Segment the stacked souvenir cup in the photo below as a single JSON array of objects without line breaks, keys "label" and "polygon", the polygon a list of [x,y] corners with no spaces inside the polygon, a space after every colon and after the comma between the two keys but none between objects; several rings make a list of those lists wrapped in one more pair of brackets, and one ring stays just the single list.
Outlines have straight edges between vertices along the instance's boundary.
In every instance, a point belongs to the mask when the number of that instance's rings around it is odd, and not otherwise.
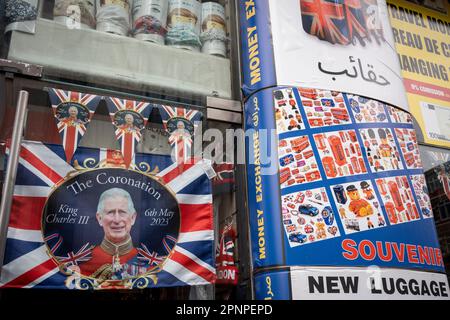
[{"label": "stacked souvenir cup", "polygon": [[201,46],[200,37],[201,11],[201,3],[196,0],[169,0],[169,7],[167,20],[168,28],[168,32],[166,38],[166,44],[168,45],[187,50],[195,51],[199,52]]},{"label": "stacked souvenir cup", "polygon": [[95,3],[88,0],[55,0],[54,11],[53,10],[54,17],[54,21],[58,22],[66,26],[71,29],[94,29],[96,25]]},{"label": "stacked souvenir cup", "polygon": [[128,35],[130,27],[130,4],[131,0],[96,0],[97,16],[96,14],[97,24],[96,29],[100,31],[120,35]]},{"label": "stacked souvenir cup", "polygon": [[140,40],[152,42],[163,45],[165,36],[167,31],[166,26],[169,0],[134,0],[132,12],[133,20],[133,26],[132,31],[133,37]]},{"label": "stacked souvenir cup", "polygon": [[221,4],[213,2],[207,2],[202,4],[202,21],[201,28],[202,52],[207,54],[220,56],[225,58],[226,54],[226,47],[225,43],[226,39],[226,30],[225,9]]}]

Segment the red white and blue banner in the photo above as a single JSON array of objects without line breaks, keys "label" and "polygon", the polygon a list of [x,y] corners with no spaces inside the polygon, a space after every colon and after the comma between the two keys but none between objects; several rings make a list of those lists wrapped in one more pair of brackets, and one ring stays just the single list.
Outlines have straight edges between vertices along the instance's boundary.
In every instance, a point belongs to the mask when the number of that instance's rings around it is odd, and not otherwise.
[{"label": "red white and blue banner", "polygon": [[133,170],[128,170],[120,151],[79,147],[69,164],[65,159],[65,152],[61,146],[34,142],[24,142],[20,151],[19,165],[8,230],[4,265],[0,276],[0,286],[4,288],[105,289],[126,289],[209,284],[215,281],[213,218],[211,184],[204,170],[205,166],[202,160],[194,160],[184,165],[184,171],[178,170],[178,164],[172,162],[169,156],[136,154]]},{"label": "red white and blue banner", "polygon": [[58,130],[61,136],[67,162],[70,163],[80,141],[86,132],[88,126],[102,97],[97,95],[81,93],[74,91],[68,91],[60,89],[48,88],[49,95],[55,119],[57,124]]},{"label": "red white and blue banner", "polygon": [[237,236],[236,232],[233,225],[233,217],[231,219],[225,222],[223,227],[220,233],[221,234],[219,240],[216,250],[217,284],[236,285],[238,284],[238,268],[235,262],[235,243]]},{"label": "red white and blue banner", "polygon": [[203,115],[200,111],[190,110],[180,107],[173,107],[164,105],[160,105],[159,109],[165,129],[170,133],[169,142],[172,148],[172,154],[176,162],[179,163],[187,162],[191,158],[193,137],[199,121],[201,121]]},{"label": "red white and blue banner", "polygon": [[141,141],[142,131],[145,127],[153,107],[150,103],[116,98],[112,97],[106,97],[106,101],[113,125],[115,126],[116,130],[115,129],[116,138],[119,142],[121,146],[121,149],[127,168],[130,166],[133,160],[137,144]]}]

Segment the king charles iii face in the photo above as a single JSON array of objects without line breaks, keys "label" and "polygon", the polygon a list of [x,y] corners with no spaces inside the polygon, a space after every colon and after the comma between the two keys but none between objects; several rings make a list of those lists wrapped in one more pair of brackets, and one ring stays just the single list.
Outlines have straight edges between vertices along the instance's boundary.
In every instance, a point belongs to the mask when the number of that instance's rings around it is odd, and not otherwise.
[{"label": "king charles iii face", "polygon": [[126,123],[126,124],[131,125],[133,124],[134,120],[134,119],[133,115],[129,114],[126,114],[124,118],[124,119]]},{"label": "king charles iii face", "polygon": [[128,199],[121,196],[105,198],[102,212],[96,214],[99,223],[103,228],[105,234],[105,238],[111,242],[117,244],[121,243],[128,239],[130,234],[131,228],[134,224],[136,219],[136,212],[129,212]]},{"label": "king charles iii face", "polygon": [[77,108],[72,106],[72,107],[69,108],[68,112],[70,116],[74,118],[77,117],[78,113],[78,109]]}]

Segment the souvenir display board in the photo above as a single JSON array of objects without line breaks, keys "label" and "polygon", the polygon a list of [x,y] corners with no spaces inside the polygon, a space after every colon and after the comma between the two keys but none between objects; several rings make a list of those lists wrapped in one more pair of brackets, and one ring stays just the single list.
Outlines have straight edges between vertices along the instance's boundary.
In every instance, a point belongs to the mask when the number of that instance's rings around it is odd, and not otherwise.
[{"label": "souvenir display board", "polygon": [[[382,277],[408,281],[416,276],[428,285],[434,286],[435,279],[442,284],[441,295],[408,293],[408,297],[440,298],[449,296],[448,285],[445,276],[444,264],[435,229],[428,192],[425,186],[422,165],[411,117],[403,111],[379,101],[352,94],[307,88],[289,87],[276,87],[262,90],[250,97],[245,103],[246,129],[256,129],[247,147],[247,162],[251,243],[254,269],[258,272],[255,278],[256,294],[259,299],[266,299],[269,282],[278,298],[337,298],[325,291],[309,295],[305,288],[315,278],[319,289],[328,275],[327,268],[335,268],[339,274],[369,281],[363,274],[376,265]],[[287,268],[289,276],[267,271],[266,278],[260,274],[270,267]],[[383,294],[364,293],[366,298],[383,299],[388,296],[383,290]],[[355,292],[365,291],[358,287]],[[274,284],[277,280],[284,284]]]}]

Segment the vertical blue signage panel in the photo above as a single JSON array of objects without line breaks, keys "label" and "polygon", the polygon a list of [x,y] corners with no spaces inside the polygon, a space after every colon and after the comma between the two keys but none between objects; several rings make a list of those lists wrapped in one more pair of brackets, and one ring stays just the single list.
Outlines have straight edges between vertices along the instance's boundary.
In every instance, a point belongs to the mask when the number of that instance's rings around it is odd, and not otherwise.
[{"label": "vertical blue signage panel", "polygon": [[243,76],[243,85],[242,89],[246,97],[260,89],[276,85],[274,57],[273,56],[272,39],[269,21],[270,21],[268,0],[251,0],[249,1],[240,1],[240,15],[241,49]]},{"label": "vertical blue signage panel", "polygon": [[280,210],[280,193],[277,166],[272,165],[277,162],[277,157],[274,113],[271,107],[272,97],[269,90],[263,90],[253,95],[245,104],[246,149],[248,192],[248,198],[252,253],[253,257],[254,268],[258,268],[284,264],[283,253],[283,240],[281,236],[282,228]]}]

